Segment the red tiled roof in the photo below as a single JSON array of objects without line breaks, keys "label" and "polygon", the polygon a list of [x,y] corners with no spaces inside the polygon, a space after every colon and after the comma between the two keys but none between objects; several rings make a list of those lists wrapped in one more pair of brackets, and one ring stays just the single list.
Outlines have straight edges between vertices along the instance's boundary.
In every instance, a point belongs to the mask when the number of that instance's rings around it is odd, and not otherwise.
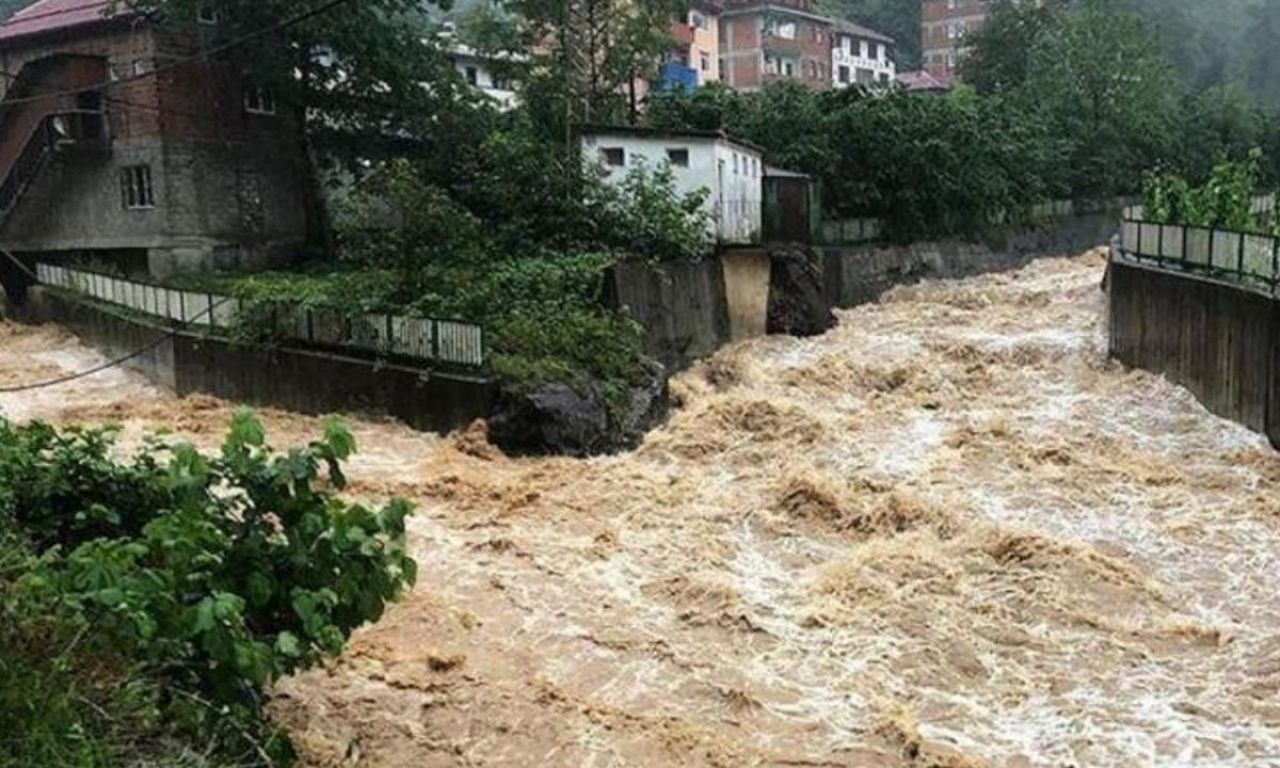
[{"label": "red tiled roof", "polygon": [[15,14],[0,25],[0,43],[30,36],[103,22],[109,18],[127,15],[128,10],[111,14],[112,0],[40,0]]}]

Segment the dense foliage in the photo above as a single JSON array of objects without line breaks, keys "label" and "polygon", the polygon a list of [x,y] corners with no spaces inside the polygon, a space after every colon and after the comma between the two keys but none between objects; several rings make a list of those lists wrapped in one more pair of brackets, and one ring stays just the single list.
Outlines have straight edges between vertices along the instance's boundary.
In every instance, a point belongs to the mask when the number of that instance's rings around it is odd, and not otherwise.
[{"label": "dense foliage", "polygon": [[311,445],[279,455],[268,447],[260,423],[247,412],[239,412],[220,454],[209,457],[182,443],[151,442],[128,460],[120,460],[111,431],[73,429],[62,432],[41,423],[19,426],[0,419],[0,732],[19,736],[0,753],[0,765],[121,765],[149,750],[164,749],[156,759],[163,764],[260,764],[288,759],[288,743],[264,722],[261,709],[266,686],[281,676],[340,651],[353,628],[373,619],[415,579],[415,564],[404,552],[404,521],[410,507],[397,500],[378,510],[345,503],[333,494],[345,485],[341,464],[356,449],[351,435],[336,421]]},{"label": "dense foliage", "polygon": [[1244,161],[1224,161],[1215,166],[1203,184],[1193,185],[1185,177],[1169,171],[1153,172],[1147,176],[1144,186],[1144,218],[1153,221],[1236,231],[1264,231],[1269,230],[1274,211],[1254,211],[1254,201],[1259,185],[1259,152],[1252,152]]}]

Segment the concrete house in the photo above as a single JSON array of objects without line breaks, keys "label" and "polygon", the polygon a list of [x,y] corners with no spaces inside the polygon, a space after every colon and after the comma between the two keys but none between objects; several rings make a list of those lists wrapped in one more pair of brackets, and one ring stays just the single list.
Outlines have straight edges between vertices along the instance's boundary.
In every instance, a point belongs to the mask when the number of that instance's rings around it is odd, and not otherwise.
[{"label": "concrete house", "polygon": [[846,88],[853,84],[888,86],[894,82],[896,75],[896,67],[894,59],[894,39],[873,30],[847,21],[836,21],[834,25],[832,51],[832,72],[833,86],[838,89]]},{"label": "concrete house", "polygon": [[212,9],[190,23],[163,23],[104,0],[39,0],[0,26],[0,67],[7,76],[0,89],[0,246],[18,254],[50,261],[86,260],[156,276],[209,267],[261,264],[294,257],[308,232],[308,165],[298,137],[298,121],[267,87],[227,59],[193,62],[192,55],[221,38],[218,15]]},{"label": "concrete house", "polygon": [[760,150],[753,146],[730,138],[718,131],[687,131],[675,132],[643,128],[611,127],[585,127],[580,130],[580,143],[584,160],[599,168],[605,179],[612,183],[620,183],[630,169],[640,166],[655,168],[667,163],[672,169],[677,189],[682,194],[704,189],[710,192],[703,206],[713,219],[712,227],[717,241],[726,244],[752,244],[760,242],[764,167]]}]

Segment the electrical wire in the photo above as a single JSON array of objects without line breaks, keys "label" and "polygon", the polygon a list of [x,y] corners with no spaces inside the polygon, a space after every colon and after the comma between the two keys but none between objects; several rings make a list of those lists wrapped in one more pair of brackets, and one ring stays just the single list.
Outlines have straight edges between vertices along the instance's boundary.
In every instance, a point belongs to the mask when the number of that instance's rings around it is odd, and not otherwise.
[{"label": "electrical wire", "polygon": [[[189,319],[181,321],[174,327],[166,330],[155,340],[129,353],[88,369],[68,374],[44,381],[0,387],[0,394],[10,394],[47,388],[67,383],[99,373],[122,365],[154,349],[187,328],[193,323],[212,313],[234,297],[225,297]],[[0,252],[12,262],[23,272],[38,282],[37,276],[15,256],[1,247]]]},{"label": "electrical wire", "polygon": [[43,100],[77,95],[87,90],[105,90],[115,88],[162,74],[214,57],[247,43],[297,25],[349,3],[354,0],[328,0],[316,7],[250,33],[245,34],[192,55],[160,65],[148,71],[72,89],[43,92],[0,102],[5,107]]}]

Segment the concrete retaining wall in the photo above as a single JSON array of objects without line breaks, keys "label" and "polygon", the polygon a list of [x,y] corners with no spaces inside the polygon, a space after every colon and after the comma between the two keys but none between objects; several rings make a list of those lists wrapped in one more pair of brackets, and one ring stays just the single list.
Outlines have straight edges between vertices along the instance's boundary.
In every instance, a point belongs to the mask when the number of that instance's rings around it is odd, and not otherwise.
[{"label": "concrete retaining wall", "polygon": [[[279,407],[304,413],[367,412],[391,415],[415,428],[445,432],[490,414],[496,390],[490,379],[449,374],[304,349],[251,347],[184,331],[170,336],[124,366],[181,395],[198,392],[256,405]],[[111,358],[127,354],[155,342],[168,330],[107,308],[71,299],[55,291],[38,287],[30,289],[20,317],[27,322],[56,322],[72,330],[83,340]]]},{"label": "concrete retaining wall", "polygon": [[731,331],[722,265],[720,259],[706,259],[698,262],[676,262],[653,265],[643,262],[626,262],[615,265],[611,270],[606,284],[606,304],[627,312],[645,328],[645,349],[671,371],[681,370],[695,360],[711,355],[731,338]]},{"label": "concrete retaining wall", "polygon": [[1019,267],[1035,257],[1079,252],[1108,243],[1117,230],[1121,212],[1117,209],[1082,215],[1055,221],[1042,227],[1005,236],[999,241],[987,244],[966,243],[957,241],[925,242],[899,246],[873,245],[825,248],[823,261],[825,292],[833,306],[850,307],[877,300],[882,293],[897,285],[908,284],[931,278],[955,278]]},{"label": "concrete retaining wall", "polygon": [[611,269],[606,281],[606,305],[629,313],[645,330],[645,347],[647,354],[661,362],[671,372],[679,371],[697,360],[711,355],[725,344],[762,335],[766,333],[770,283],[770,258],[763,249],[734,249],[717,257],[694,262],[675,262],[656,264],[641,261],[619,263]]},{"label": "concrete retaining wall", "polygon": [[1108,282],[1110,354],[1124,364],[1163,375],[1192,392],[1211,412],[1268,435],[1273,444],[1280,444],[1280,369],[1280,318],[1274,298],[1232,284],[1115,260],[1111,262]]}]

